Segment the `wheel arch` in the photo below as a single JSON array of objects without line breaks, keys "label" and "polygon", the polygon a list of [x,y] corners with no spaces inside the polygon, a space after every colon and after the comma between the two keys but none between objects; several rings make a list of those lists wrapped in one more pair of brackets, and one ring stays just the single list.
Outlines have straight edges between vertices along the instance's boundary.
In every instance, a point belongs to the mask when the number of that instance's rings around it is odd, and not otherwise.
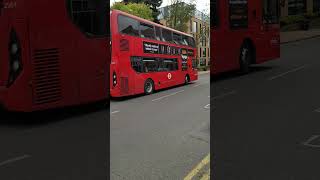
[{"label": "wheel arch", "polygon": [[247,45],[249,46],[252,51],[253,54],[252,55],[253,59],[252,57],[252,61],[251,64],[256,64],[256,45],[252,39],[248,37],[244,39],[242,43],[241,47],[246,44]]}]

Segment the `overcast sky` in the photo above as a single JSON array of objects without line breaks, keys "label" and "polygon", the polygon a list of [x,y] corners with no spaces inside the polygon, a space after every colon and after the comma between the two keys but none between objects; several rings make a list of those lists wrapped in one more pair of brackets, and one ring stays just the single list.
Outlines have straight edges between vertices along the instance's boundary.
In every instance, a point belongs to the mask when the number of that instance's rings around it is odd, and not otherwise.
[{"label": "overcast sky", "polygon": [[[197,9],[201,11],[208,12],[209,14],[210,10],[210,0],[195,0],[195,2],[197,5]],[[163,0],[163,3],[161,7],[166,6],[170,4],[171,0]],[[122,0],[110,0],[110,3],[113,4],[115,2],[120,1]],[[191,1],[189,0],[185,0],[183,1],[188,3]]]}]

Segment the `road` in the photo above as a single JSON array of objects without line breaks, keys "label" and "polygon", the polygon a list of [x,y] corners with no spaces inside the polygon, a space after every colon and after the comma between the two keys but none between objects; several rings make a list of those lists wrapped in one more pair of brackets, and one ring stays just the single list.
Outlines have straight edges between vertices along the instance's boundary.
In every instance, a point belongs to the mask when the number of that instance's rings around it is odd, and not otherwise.
[{"label": "road", "polygon": [[4,112],[0,112],[0,179],[3,180],[106,180],[108,176],[108,145],[108,140],[107,131],[109,119],[109,110],[99,103],[93,105],[74,108],[66,108],[62,110],[31,114],[15,114]]},{"label": "road", "polygon": [[228,73],[212,78],[211,91],[212,109],[211,118],[212,147],[213,179],[218,180],[320,180],[320,92],[320,85],[319,81],[320,73],[320,38],[286,44],[281,47],[281,59],[255,66],[252,72],[247,75],[240,76],[233,73]]},{"label": "road", "polygon": [[[181,86],[161,91],[149,96],[140,96],[118,100],[111,101],[111,119],[110,124],[111,128],[110,137],[111,152],[110,156],[111,160],[111,180],[123,179],[134,180],[161,180],[165,179],[178,180],[188,177],[198,178],[205,175],[209,168],[208,157],[210,149],[209,145],[210,139],[210,101],[209,97],[210,93],[210,76],[208,73],[200,75],[199,80],[186,86]],[[201,167],[203,172],[197,171],[197,167]]]}]

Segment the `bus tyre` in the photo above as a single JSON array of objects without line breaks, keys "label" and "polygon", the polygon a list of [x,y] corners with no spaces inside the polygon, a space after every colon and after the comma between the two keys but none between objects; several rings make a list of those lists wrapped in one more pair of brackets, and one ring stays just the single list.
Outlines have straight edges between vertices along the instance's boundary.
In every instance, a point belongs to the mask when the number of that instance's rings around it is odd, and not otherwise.
[{"label": "bus tyre", "polygon": [[186,75],[185,78],[185,85],[189,84],[190,80],[190,79],[189,75]]},{"label": "bus tyre", "polygon": [[154,84],[152,80],[151,79],[147,79],[144,85],[144,90],[146,95],[149,95],[153,93],[154,89]]},{"label": "bus tyre", "polygon": [[252,59],[252,51],[250,47],[246,42],[241,48],[240,53],[240,70],[242,74],[246,74],[249,73],[251,61]]}]

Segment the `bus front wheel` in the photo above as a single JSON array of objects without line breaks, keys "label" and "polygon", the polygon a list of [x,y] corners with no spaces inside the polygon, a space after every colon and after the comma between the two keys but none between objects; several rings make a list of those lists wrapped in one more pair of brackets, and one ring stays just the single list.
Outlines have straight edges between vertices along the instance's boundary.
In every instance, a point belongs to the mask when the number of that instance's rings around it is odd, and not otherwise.
[{"label": "bus front wheel", "polygon": [[251,48],[248,43],[246,43],[241,47],[240,54],[240,67],[241,73],[245,74],[249,72],[250,68],[250,65],[252,61],[252,57],[253,53]]},{"label": "bus front wheel", "polygon": [[149,95],[153,93],[154,91],[154,84],[152,80],[151,79],[147,79],[144,85],[144,90],[146,95]]}]

